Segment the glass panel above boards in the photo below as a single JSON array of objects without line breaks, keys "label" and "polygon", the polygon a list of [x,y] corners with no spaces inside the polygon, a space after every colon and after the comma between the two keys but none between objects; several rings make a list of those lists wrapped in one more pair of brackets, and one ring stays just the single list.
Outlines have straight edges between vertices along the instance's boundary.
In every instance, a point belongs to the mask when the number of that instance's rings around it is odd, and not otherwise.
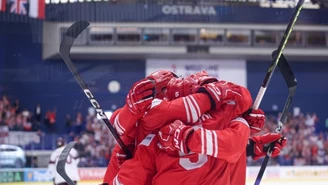
[{"label": "glass panel above boards", "polygon": [[170,30],[167,28],[144,28],[143,33],[143,43],[147,45],[168,45],[169,43]]},{"label": "glass panel above boards", "polygon": [[198,33],[197,29],[187,29],[177,28],[173,28],[172,31],[172,40],[173,44],[181,45],[186,44],[195,44],[197,40]]},{"label": "glass panel above boards", "polygon": [[89,30],[89,43],[92,44],[106,45],[107,44],[113,44],[114,38],[114,28],[112,27],[91,27]]},{"label": "glass panel above boards", "polygon": [[324,47],[328,45],[327,35],[328,37],[328,32],[321,32],[317,31],[319,32],[306,32],[305,34],[306,42],[306,46],[311,47]]},{"label": "glass panel above boards", "polygon": [[226,32],[227,44],[230,45],[241,45],[239,44],[246,45],[250,45],[251,37],[251,30],[238,30],[228,29]]},{"label": "glass panel above boards", "polygon": [[131,27],[119,27],[115,29],[117,30],[116,31],[117,37],[116,43],[120,45],[138,44],[141,44],[141,28]]},{"label": "glass panel above boards", "polygon": [[[304,31],[299,31],[295,30],[292,32],[291,33],[286,46],[289,47],[299,47],[304,46],[305,43],[303,42],[305,41],[304,36]],[[279,43],[282,38],[284,34],[284,31],[280,31],[279,35],[277,39],[279,39]]]},{"label": "glass panel above boards", "polygon": [[214,45],[217,44],[223,44],[224,42],[224,38],[225,30],[223,29],[212,29],[202,28],[199,33],[200,35],[200,39],[199,43],[202,44]]},{"label": "glass panel above boards", "polygon": [[260,30],[256,30],[254,31],[253,40],[253,45],[256,46],[267,46],[271,47],[277,44],[277,38],[278,32],[276,31]]},{"label": "glass panel above boards", "polygon": [[[181,23],[181,25],[175,25],[171,27],[165,27],[165,24],[153,25],[142,24],[140,25],[119,24],[107,25],[96,24],[80,35],[74,44],[77,45],[123,45],[127,46],[131,45],[160,46],[170,46],[197,45],[220,46],[226,46],[237,47],[241,46],[260,47],[277,47],[283,36],[285,27],[268,25],[269,26],[249,25],[225,25],[210,25],[202,24],[188,25]],[[317,48],[324,47],[328,47],[328,27],[310,26],[295,27],[288,40],[287,47],[295,48],[306,47],[312,47]],[[59,30],[61,37],[67,28],[66,26],[60,26]]]}]

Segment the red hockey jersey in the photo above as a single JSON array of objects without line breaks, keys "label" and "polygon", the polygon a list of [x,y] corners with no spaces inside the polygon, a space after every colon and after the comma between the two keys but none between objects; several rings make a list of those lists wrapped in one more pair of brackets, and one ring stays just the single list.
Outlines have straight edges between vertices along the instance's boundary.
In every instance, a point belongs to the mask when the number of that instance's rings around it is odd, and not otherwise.
[{"label": "red hockey jersey", "polygon": [[210,130],[203,128],[198,128],[196,132],[204,133],[202,134],[196,134],[195,137],[199,136],[201,141],[196,149],[201,153],[194,153],[184,156],[180,153],[179,155],[169,154],[164,151],[159,149],[157,137],[155,134],[150,134],[141,142],[136,151],[134,158],[125,162],[117,175],[111,184],[119,185],[123,184],[136,185],[165,185],[169,184],[180,185],[210,185],[238,185],[245,184],[245,179],[240,179],[240,177],[245,178],[243,174],[239,175],[235,173],[236,170],[240,171],[239,167],[236,163],[243,154],[246,158],[245,150],[250,132],[247,122],[242,118],[237,118],[232,120],[228,128],[221,130]]},{"label": "red hockey jersey", "polygon": [[[126,106],[122,108],[115,111],[111,117],[110,121],[121,136],[122,140],[126,142],[134,142],[137,146],[149,133],[156,133],[158,129],[171,122],[178,119],[186,123],[193,123],[198,121],[199,117],[210,109],[210,101],[207,95],[202,93],[197,93],[181,98],[168,102],[169,101],[156,99],[152,102],[152,106],[150,110],[142,119],[138,120],[138,117],[134,115],[130,112]],[[103,182],[109,182],[117,175],[119,168],[116,158],[116,154],[119,150],[119,146],[116,145],[111,157],[110,162],[107,167]]]},{"label": "red hockey jersey", "polygon": [[[209,129],[205,131],[201,129],[196,131],[193,137],[196,137],[189,141],[195,141],[192,143],[188,143],[188,146],[193,152],[211,156],[218,158],[222,157],[227,162],[236,162],[244,150],[245,150],[249,134],[249,130],[245,122],[238,120],[243,118],[239,118],[235,121],[239,123],[244,123],[244,127],[240,127],[240,124],[230,124],[231,120],[237,116],[234,111],[237,109],[238,103],[237,105],[233,102],[222,107],[221,110],[216,111],[212,111],[206,114],[202,114],[211,108],[207,95],[203,96],[205,94],[195,94],[193,95],[178,99],[171,102],[158,100],[158,103],[153,104],[152,108],[143,119],[138,122],[138,127],[136,127],[137,138],[136,143],[140,143],[149,133],[158,133],[156,132],[151,132],[158,129],[166,124],[178,119],[186,123],[196,123],[198,125],[201,123],[203,127]],[[109,164],[105,177],[104,182],[109,182],[118,170],[118,164]],[[229,138],[219,142],[222,144],[217,145],[217,133],[209,130],[217,130],[226,128],[230,125],[232,127],[226,131],[227,136],[223,135],[218,138]],[[117,115],[114,122],[114,123],[121,127],[123,132],[127,130],[120,122]],[[240,140],[228,140],[232,134],[236,138],[241,137]],[[247,131],[242,132],[242,135],[237,128],[246,128]],[[115,156],[112,155],[111,163],[115,163]],[[198,155],[197,153],[192,156]],[[213,140],[209,140],[210,137]],[[207,142],[203,142],[207,139]],[[211,144],[216,146],[210,146]]]}]

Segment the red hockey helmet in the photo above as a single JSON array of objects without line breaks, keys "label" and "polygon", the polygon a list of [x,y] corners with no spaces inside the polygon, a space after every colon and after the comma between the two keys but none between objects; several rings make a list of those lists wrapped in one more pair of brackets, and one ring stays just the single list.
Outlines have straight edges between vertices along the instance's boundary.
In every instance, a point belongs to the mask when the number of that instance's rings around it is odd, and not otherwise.
[{"label": "red hockey helmet", "polygon": [[214,77],[209,75],[205,70],[198,72],[194,74],[193,74],[189,76],[194,79],[197,83],[197,84],[201,86],[202,85],[209,83],[218,81],[217,78]]},{"label": "red hockey helmet", "polygon": [[169,81],[173,78],[179,78],[179,76],[174,73],[174,72],[166,70],[159,70],[149,75],[147,78],[154,81],[155,85],[155,98],[163,99],[165,96],[165,90]]},{"label": "red hockey helmet", "polygon": [[192,78],[190,77],[187,77],[183,78],[172,78],[167,85],[166,98],[170,101],[178,98],[181,97],[187,96],[193,93],[194,89],[198,86],[196,81]]}]

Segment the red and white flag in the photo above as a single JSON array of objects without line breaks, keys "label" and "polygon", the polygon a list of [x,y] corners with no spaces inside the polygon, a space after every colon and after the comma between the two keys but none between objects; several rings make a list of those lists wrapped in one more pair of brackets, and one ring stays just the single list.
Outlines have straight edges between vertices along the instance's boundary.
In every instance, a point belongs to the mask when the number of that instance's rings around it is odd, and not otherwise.
[{"label": "red and white flag", "polygon": [[6,1],[8,0],[0,0],[0,11],[6,11]]},{"label": "red and white flag", "polygon": [[44,19],[45,19],[45,0],[29,0],[29,16],[33,18]]}]

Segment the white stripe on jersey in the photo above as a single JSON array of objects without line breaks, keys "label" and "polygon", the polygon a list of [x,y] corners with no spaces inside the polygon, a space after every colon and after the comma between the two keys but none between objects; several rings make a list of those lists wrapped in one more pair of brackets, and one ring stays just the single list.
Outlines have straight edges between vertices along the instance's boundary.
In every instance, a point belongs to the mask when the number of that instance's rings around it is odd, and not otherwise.
[{"label": "white stripe on jersey", "polygon": [[238,117],[234,119],[230,122],[237,121],[242,122],[243,123],[249,127],[249,125],[247,121],[243,118],[242,117]]},{"label": "white stripe on jersey", "polygon": [[119,114],[118,114],[115,119],[114,122],[114,127],[121,136],[125,131],[125,128],[120,124],[119,119]]},{"label": "white stripe on jersey", "polygon": [[205,130],[206,132],[206,154],[209,155],[213,155],[213,135],[211,131],[209,130]]},{"label": "white stripe on jersey", "polygon": [[208,88],[216,98],[219,103],[220,101],[220,99],[218,95],[221,95],[221,91],[217,88],[215,87],[211,87],[209,86]]},{"label": "white stripe on jersey", "polygon": [[187,116],[187,122],[190,123],[190,116],[188,108],[189,108],[187,104],[186,98],[184,96],[183,99],[185,109]]},{"label": "white stripe on jersey", "polygon": [[251,115],[249,116],[256,117],[264,117],[264,114],[254,114],[252,113],[248,115]]},{"label": "white stripe on jersey", "polygon": [[196,100],[195,100],[193,96],[190,96],[190,98],[192,101],[197,110],[197,114],[198,112],[197,117],[197,121],[201,115],[200,109],[198,104]]},{"label": "white stripe on jersey", "polygon": [[113,184],[114,185],[123,185],[123,184],[119,182],[118,177],[117,175],[114,179]]},{"label": "white stripe on jersey", "polygon": [[212,131],[214,138],[213,137],[214,141],[214,157],[216,157],[217,159],[218,155],[218,139],[217,135],[215,131]]},{"label": "white stripe on jersey", "polygon": [[203,128],[200,128],[201,132],[201,154],[204,154],[205,152],[205,143],[204,142],[205,138],[203,137],[205,137],[205,133],[203,132],[205,132]]},{"label": "white stripe on jersey", "polygon": [[192,103],[190,98],[188,97],[186,97],[188,105],[189,105],[189,108],[191,112],[191,115],[192,123],[196,122],[199,118],[199,117],[196,111],[195,107]]}]

